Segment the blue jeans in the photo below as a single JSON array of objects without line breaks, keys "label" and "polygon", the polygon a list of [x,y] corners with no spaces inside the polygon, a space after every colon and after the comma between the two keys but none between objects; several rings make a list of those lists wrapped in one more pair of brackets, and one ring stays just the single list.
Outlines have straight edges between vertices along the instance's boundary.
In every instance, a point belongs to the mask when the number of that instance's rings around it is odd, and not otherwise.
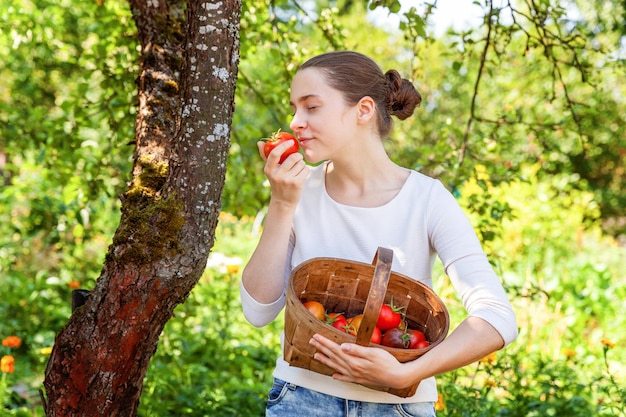
[{"label": "blue jeans", "polygon": [[317,392],[288,383],[279,379],[275,379],[269,394],[266,410],[266,417],[401,417],[435,417],[434,403],[387,404],[364,402],[347,400]]}]

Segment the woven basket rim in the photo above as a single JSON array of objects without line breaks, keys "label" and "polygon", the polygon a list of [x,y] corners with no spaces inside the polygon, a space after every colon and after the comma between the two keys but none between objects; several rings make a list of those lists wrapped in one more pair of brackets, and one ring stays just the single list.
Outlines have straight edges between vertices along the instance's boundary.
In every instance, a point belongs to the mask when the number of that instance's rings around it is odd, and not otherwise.
[{"label": "woven basket rim", "polygon": [[[304,261],[291,270],[287,285],[295,291],[293,287],[293,277],[299,270],[303,269],[308,265],[312,263],[329,262],[336,262],[356,265],[362,267],[370,268],[374,272],[375,265],[366,262],[351,260],[345,258],[333,257],[315,257]],[[390,275],[406,279],[419,286],[424,288],[437,299],[446,311],[448,310],[443,301],[433,289],[420,280],[416,279],[392,269]]]}]

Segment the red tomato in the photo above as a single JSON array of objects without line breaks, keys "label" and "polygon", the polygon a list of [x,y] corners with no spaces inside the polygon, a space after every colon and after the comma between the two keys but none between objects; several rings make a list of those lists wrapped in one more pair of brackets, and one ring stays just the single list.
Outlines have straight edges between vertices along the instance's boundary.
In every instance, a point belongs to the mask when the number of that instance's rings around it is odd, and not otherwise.
[{"label": "red tomato", "polygon": [[271,151],[276,147],[284,142],[288,141],[292,141],[293,145],[289,148],[282,154],[278,163],[282,163],[290,155],[299,151],[299,144],[296,138],[291,134],[286,132],[282,132],[279,130],[271,135],[270,138],[265,141],[264,148],[264,153],[267,158]]},{"label": "red tomato", "polygon": [[407,334],[408,332],[409,338],[409,348],[412,349],[417,349],[421,347],[417,347],[420,345],[424,342],[426,342],[428,347],[428,343],[425,336],[421,331],[413,329],[408,329]]},{"label": "red tomato", "polygon": [[303,304],[316,318],[320,320],[324,320],[325,316],[325,309],[323,305],[319,302],[315,301],[308,301],[303,303]]},{"label": "red tomato", "polygon": [[394,328],[385,332],[381,340],[381,344],[388,347],[397,348],[408,348],[410,343],[409,335],[402,330],[398,328]]},{"label": "red tomato", "polygon": [[424,340],[425,341],[421,341],[416,344],[415,349],[419,349],[427,347],[430,345],[428,341]]},{"label": "red tomato", "polygon": [[400,313],[401,309],[396,307],[391,304],[384,304],[381,308],[378,319],[376,324],[383,332],[397,327],[399,326],[402,320],[402,317]]},{"label": "red tomato", "polygon": [[375,327],[371,337],[370,342],[376,344],[380,344],[382,340],[382,334],[381,330],[377,327]]},{"label": "red tomato", "polygon": [[347,320],[345,316],[343,314],[339,313],[331,313],[326,315],[326,323],[327,323],[340,330],[345,332],[346,330],[347,324]]}]

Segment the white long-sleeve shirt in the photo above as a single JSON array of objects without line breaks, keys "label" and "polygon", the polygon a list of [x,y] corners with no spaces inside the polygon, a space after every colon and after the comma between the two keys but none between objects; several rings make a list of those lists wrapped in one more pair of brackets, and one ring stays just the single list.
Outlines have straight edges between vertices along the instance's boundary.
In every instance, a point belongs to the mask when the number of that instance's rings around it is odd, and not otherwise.
[{"label": "white long-sleeve shirt", "polygon": [[[285,287],[291,270],[304,261],[317,257],[331,257],[371,263],[378,247],[384,247],[394,250],[392,270],[420,281],[432,288],[432,271],[436,256],[440,257],[445,270],[470,316],[480,317],[492,325],[508,344],[517,337],[517,327],[514,313],[499,279],[493,270],[468,219],[454,198],[440,182],[413,170],[398,194],[389,202],[379,207],[367,208],[348,206],[336,202],[327,194],[325,186],[325,163],[312,169],[303,189],[301,199],[295,213],[285,274]],[[390,403],[437,401],[436,378],[423,379],[413,397],[402,398],[354,384],[342,382],[320,374],[291,366],[280,356],[273,376],[304,387],[350,400]],[[285,305],[285,293],[273,304],[260,304],[241,285],[241,298],[244,315],[255,326],[263,326],[275,319]]]}]

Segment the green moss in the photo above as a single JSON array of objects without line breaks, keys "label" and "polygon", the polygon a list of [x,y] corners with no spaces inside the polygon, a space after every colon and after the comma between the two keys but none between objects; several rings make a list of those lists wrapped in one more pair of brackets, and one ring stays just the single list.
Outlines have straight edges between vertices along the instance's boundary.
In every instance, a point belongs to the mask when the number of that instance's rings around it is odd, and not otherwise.
[{"label": "green moss", "polygon": [[155,161],[149,156],[144,155],[139,158],[138,163],[141,168],[141,172],[135,181],[135,186],[128,190],[129,193],[136,193],[139,191],[133,189],[136,188],[142,193],[154,194],[159,192],[163,186],[167,178],[169,168],[167,163],[162,161]]},{"label": "green moss", "polygon": [[170,79],[169,79],[164,82],[163,91],[167,92],[169,94],[177,94],[179,90],[178,84],[174,80]]},{"label": "green moss", "polygon": [[141,172],[135,179],[133,184],[124,195],[122,207],[122,217],[120,225],[113,239],[113,246],[116,250],[114,254],[110,252],[108,256],[113,256],[119,261],[137,264],[145,264],[175,253],[180,250],[179,239],[180,232],[184,224],[183,205],[173,193],[163,199],[161,195],[161,190],[167,178],[168,172],[168,163],[154,161],[151,157],[143,156],[137,162],[141,168]]}]

